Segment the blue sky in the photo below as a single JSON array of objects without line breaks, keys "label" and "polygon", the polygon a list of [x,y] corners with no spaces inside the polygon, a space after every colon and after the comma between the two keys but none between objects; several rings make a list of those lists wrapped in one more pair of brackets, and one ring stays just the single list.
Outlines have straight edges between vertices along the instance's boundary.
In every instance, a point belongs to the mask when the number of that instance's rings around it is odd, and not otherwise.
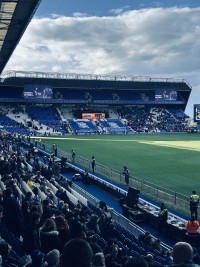
[{"label": "blue sky", "polygon": [[193,116],[193,106],[200,103],[200,0],[171,0],[157,1],[145,0],[141,1],[133,0],[43,0],[23,36],[7,65],[5,70],[41,71],[48,72],[80,73],[141,76],[184,79],[193,87],[186,111],[188,115]]},{"label": "blue sky", "polygon": [[112,15],[112,10],[123,9],[129,10],[136,9],[148,8],[167,7],[171,7],[175,6],[180,7],[196,7],[200,6],[199,0],[166,0],[162,1],[142,0],[144,1],[138,0],[55,0],[57,1],[51,0],[43,0],[40,5],[37,12],[37,16],[42,16],[51,14],[51,12],[68,16],[72,16],[74,12],[86,13],[90,15],[103,16]]}]

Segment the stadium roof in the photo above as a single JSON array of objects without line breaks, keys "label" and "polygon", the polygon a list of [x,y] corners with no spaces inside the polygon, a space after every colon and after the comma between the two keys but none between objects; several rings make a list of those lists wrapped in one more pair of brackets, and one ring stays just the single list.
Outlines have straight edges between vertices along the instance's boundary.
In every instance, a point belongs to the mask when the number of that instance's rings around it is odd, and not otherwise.
[{"label": "stadium roof", "polygon": [[3,70],[14,50],[22,36],[24,32],[36,10],[41,1],[42,0],[0,0],[0,74]]},{"label": "stadium roof", "polygon": [[4,72],[1,76],[2,82],[7,79],[10,78],[25,78],[32,79],[30,78],[43,79],[52,79],[61,80],[59,79],[68,80],[82,80],[109,81],[115,81],[140,82],[151,82],[182,83],[186,83],[190,88],[190,85],[183,79],[167,78],[159,77],[141,76],[137,76],[115,75],[109,75],[87,74],[67,73],[45,72],[36,72],[20,71],[11,70]]}]

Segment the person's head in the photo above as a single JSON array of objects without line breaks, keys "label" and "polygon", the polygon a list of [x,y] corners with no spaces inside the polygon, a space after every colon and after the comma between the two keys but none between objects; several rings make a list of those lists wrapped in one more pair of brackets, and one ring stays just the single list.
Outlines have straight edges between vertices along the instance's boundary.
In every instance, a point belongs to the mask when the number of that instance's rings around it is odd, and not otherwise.
[{"label": "person's head", "polygon": [[149,263],[152,263],[153,261],[153,255],[149,253],[143,258]]},{"label": "person's head", "polygon": [[96,253],[93,258],[92,265],[92,267],[105,267],[105,258],[103,253],[101,252],[97,253]]},{"label": "person's head", "polygon": [[59,229],[63,229],[68,230],[69,228],[69,226],[67,222],[63,216],[60,215],[55,217],[55,222],[58,230]]},{"label": "person's head", "polygon": [[161,203],[160,206],[161,209],[164,209],[165,208],[165,204],[163,203]]},{"label": "person's head", "polygon": [[61,259],[61,266],[64,267],[91,267],[92,263],[93,253],[91,248],[88,242],[83,239],[79,238],[74,238],[76,239],[72,239],[66,243],[63,249]]},{"label": "person's head", "polygon": [[195,196],[196,192],[197,191],[192,191],[192,195],[193,193]]},{"label": "person's head", "polygon": [[46,258],[48,265],[48,267],[55,267],[59,265],[60,261],[60,252],[56,249],[52,250],[47,254],[47,260]]},{"label": "person's head", "polygon": [[193,258],[193,251],[192,247],[189,243],[185,242],[179,242],[175,244],[173,248],[173,259],[175,264],[179,264],[184,263],[191,262]]},{"label": "person's head", "polygon": [[191,216],[191,220],[190,218],[191,221],[195,221],[195,215],[193,213]]},{"label": "person's head", "polygon": [[110,248],[110,253],[109,253],[112,257],[113,258],[117,258],[118,253],[119,249],[117,245],[115,244],[113,244]]}]

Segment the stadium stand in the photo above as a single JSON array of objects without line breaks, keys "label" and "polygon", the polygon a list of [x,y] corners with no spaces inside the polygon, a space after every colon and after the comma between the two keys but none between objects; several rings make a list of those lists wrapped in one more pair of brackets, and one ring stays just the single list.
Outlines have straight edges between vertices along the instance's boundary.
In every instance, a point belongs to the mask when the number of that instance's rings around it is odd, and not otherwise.
[{"label": "stadium stand", "polygon": [[[48,223],[53,225],[52,215],[55,216],[55,221],[57,216],[63,216],[68,224],[71,231],[67,231],[68,240],[70,240],[70,236],[81,238],[84,232],[84,238],[88,243],[96,234],[97,242],[103,252],[107,244],[109,237],[115,238],[114,242],[120,249],[124,256],[129,257],[132,255],[146,256],[147,251],[135,236],[111,217],[106,218],[104,211],[92,204],[84,197],[73,188],[63,189],[59,183],[60,179],[55,180],[53,172],[48,181],[45,177],[45,166],[41,161],[40,168],[41,175],[37,178],[30,170],[27,165],[34,166],[34,162],[38,160],[34,156],[34,151],[31,152],[31,156],[35,158],[33,163],[27,157],[29,151],[22,150],[23,146],[18,146],[18,138],[16,140],[9,135],[6,136],[1,136],[2,151],[7,161],[2,165],[0,170],[1,174],[1,181],[5,186],[5,193],[11,190],[16,192],[14,197],[8,194],[3,197],[2,206],[5,208],[6,203],[11,200],[18,205],[19,209],[18,213],[22,226],[20,233],[23,237],[22,241],[13,235],[14,230],[9,223],[10,217],[6,217],[1,223],[1,236],[5,238],[5,242],[12,244],[13,250],[13,254],[10,258],[11,264],[14,260],[19,265],[18,261],[24,258],[25,254],[23,243],[28,238],[29,242],[34,242],[34,233],[27,235],[25,231],[31,222],[30,220],[33,215],[38,210],[41,222],[35,230],[40,231],[41,235],[41,245],[39,248],[45,255],[51,247],[51,243],[47,247],[43,237],[44,226]],[[18,153],[17,159],[23,155],[23,162],[21,161],[16,170],[19,176],[17,180],[9,171],[8,164],[13,165],[15,161],[13,154]],[[39,198],[35,199],[35,191],[28,182],[29,177],[33,177],[34,187],[43,193]],[[89,227],[89,221],[93,222],[93,218],[98,219],[99,231],[95,232],[95,228]],[[16,149],[15,153],[9,153],[10,157],[8,157],[8,139]],[[84,216],[87,223],[81,226],[81,222],[76,215]],[[61,252],[63,247],[60,247],[59,240],[53,241],[52,237],[48,237],[48,242],[56,242],[58,241],[58,248]],[[167,262],[163,255],[155,257],[157,261]],[[28,202],[29,208],[26,212],[21,208]],[[134,246],[129,240],[133,240],[138,244]],[[33,243],[34,249],[38,249],[37,245]],[[28,199],[27,192],[32,192]],[[122,254],[118,262],[122,262]],[[56,228],[50,228],[56,233]],[[76,234],[74,235],[74,226],[76,230]],[[1,163],[4,162],[5,159],[1,159]],[[11,181],[14,181],[11,188]],[[45,235],[50,235],[47,231]],[[57,200],[54,201],[56,195]],[[17,204],[16,200],[20,203]],[[41,210],[41,204],[43,207]]]}]

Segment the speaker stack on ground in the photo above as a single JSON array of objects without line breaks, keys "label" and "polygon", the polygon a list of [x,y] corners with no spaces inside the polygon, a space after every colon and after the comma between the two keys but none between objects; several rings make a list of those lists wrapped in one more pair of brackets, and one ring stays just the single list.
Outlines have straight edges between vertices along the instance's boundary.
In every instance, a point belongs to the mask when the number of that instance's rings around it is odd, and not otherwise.
[{"label": "speaker stack on ground", "polygon": [[137,205],[138,203],[139,198],[140,194],[140,190],[137,189],[132,187],[129,187],[127,196],[122,205],[122,207],[123,215],[135,223],[142,221],[144,221],[144,213],[139,210]]}]

